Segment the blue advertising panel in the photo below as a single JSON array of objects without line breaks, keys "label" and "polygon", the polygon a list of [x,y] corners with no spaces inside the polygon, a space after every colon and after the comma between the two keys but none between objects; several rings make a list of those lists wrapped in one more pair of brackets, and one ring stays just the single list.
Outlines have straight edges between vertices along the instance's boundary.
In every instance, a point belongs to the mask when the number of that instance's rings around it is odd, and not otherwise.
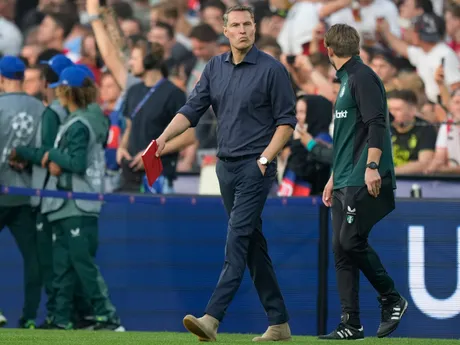
[{"label": "blue advertising panel", "polygon": [[[409,302],[409,308],[405,317],[394,336],[411,337],[425,337],[460,338],[460,201],[424,201],[399,201],[395,210],[372,230],[369,241],[380,256],[387,271],[393,278],[397,288]],[[361,275],[361,318],[366,336],[375,336],[380,319],[380,312],[375,292],[363,275]],[[333,256],[331,249],[329,265],[329,292],[328,329],[334,328],[339,321],[341,311],[337,292]]]},{"label": "blue advertising panel", "polygon": [[[182,319],[188,312],[201,316],[216,284],[223,264],[227,224],[227,217],[220,198],[167,197],[155,199],[155,203],[105,203],[100,220],[100,245],[97,259],[115,305],[127,330],[157,331],[183,331]],[[316,314],[318,243],[318,208],[313,199],[269,199],[263,215],[263,230],[267,238],[269,250],[292,319],[291,324],[292,331],[298,334],[316,334]],[[10,320],[9,327],[15,327],[21,311],[23,298],[21,258],[8,230],[4,229],[0,236],[0,297],[0,308]],[[263,333],[268,325],[265,313],[260,303],[247,271],[244,280],[220,328],[221,332]]]}]

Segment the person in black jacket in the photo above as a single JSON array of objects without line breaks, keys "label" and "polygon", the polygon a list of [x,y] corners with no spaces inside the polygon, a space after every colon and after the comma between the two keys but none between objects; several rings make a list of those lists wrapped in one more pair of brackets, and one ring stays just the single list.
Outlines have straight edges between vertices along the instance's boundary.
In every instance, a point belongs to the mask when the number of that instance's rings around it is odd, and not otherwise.
[{"label": "person in black jacket", "polygon": [[318,159],[304,143],[308,137],[315,138],[313,143],[319,143],[315,152],[319,152],[320,147],[327,149],[331,146],[332,139],[329,134],[329,128],[332,118],[332,103],[322,96],[310,95],[298,97],[296,108],[296,115],[298,123],[295,132],[288,145],[291,151],[284,174],[282,183],[278,192],[278,196],[304,196],[313,195],[321,193],[328,179],[323,176],[328,176],[330,172],[331,159],[324,161],[324,159]]}]

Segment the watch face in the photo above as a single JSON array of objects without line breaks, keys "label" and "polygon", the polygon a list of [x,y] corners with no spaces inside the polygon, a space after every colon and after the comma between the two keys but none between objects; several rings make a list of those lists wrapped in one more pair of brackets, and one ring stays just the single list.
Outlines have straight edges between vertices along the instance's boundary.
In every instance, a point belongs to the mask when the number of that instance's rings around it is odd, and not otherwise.
[{"label": "watch face", "polygon": [[267,158],[263,157],[260,158],[260,163],[264,165],[268,163],[268,162]]}]

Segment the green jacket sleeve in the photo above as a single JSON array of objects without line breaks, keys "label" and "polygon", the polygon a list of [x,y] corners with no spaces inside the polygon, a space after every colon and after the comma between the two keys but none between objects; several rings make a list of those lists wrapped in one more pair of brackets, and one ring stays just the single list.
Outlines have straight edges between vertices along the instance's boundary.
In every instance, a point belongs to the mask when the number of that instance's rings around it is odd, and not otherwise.
[{"label": "green jacket sleeve", "polygon": [[49,151],[49,160],[55,163],[66,172],[78,174],[83,174],[87,167],[87,151],[90,137],[88,128],[80,122],[76,122],[70,126],[65,134],[65,138],[61,139],[65,141],[65,152],[60,148],[54,148]]},{"label": "green jacket sleeve", "polygon": [[16,152],[19,157],[32,163],[36,165],[41,165],[41,160],[45,152],[49,151],[54,146],[54,142],[58,132],[60,124],[59,118],[55,111],[48,107],[47,107],[43,114],[42,120],[41,133],[41,147],[37,148],[22,146],[16,148]]}]

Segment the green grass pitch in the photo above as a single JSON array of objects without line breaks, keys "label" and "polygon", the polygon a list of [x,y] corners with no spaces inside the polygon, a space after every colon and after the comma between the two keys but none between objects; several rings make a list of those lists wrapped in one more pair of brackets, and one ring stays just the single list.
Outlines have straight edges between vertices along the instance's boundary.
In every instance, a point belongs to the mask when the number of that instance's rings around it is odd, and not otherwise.
[{"label": "green grass pitch", "polygon": [[[72,344],[81,345],[160,345],[179,345],[202,344],[192,335],[188,333],[163,333],[133,332],[117,333],[113,332],[75,331],[57,331],[2,329],[0,332],[0,344],[5,345],[68,345]],[[417,339],[401,338],[388,338],[382,339],[372,338],[368,338],[357,343],[361,345],[451,345],[460,344],[460,340]],[[219,334],[216,344],[230,345],[237,344],[255,344],[251,341],[254,335],[240,334]],[[300,337],[300,336],[285,344],[328,344],[328,341],[320,341],[313,337]],[[335,344],[338,342],[334,341],[331,343]]]}]

